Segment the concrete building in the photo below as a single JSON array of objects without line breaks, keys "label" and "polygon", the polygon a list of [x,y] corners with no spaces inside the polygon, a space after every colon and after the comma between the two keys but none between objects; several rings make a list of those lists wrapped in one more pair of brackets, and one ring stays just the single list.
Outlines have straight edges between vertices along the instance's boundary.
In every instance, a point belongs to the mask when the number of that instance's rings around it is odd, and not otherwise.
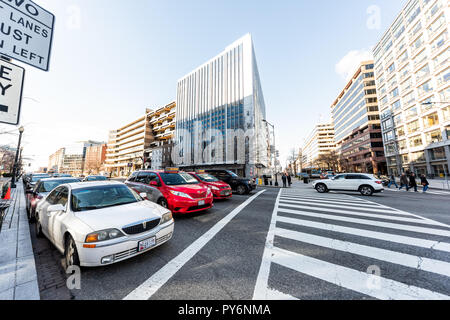
[{"label": "concrete building", "polygon": [[262,120],[266,120],[266,109],[251,35],[248,34],[229,46],[221,53],[179,80],[177,88],[176,127],[175,145],[173,154],[176,165],[186,170],[201,168],[225,168],[247,177],[259,176],[265,174],[272,175],[272,170],[269,166],[270,151],[267,124]]},{"label": "concrete building", "polygon": [[48,168],[49,172],[56,173],[60,172],[61,169],[63,165],[64,160],[65,148],[62,148],[57,151],[54,154],[50,155],[49,159]]},{"label": "concrete building", "polygon": [[334,127],[336,147],[336,152],[339,158],[339,163],[340,171],[376,174],[385,174],[387,170],[382,137],[374,73],[374,66],[373,61],[367,61],[360,64],[353,76],[331,106],[331,111]]},{"label": "concrete building", "polygon": [[439,178],[448,175],[450,162],[450,74],[448,29],[450,18],[450,12],[447,0],[410,0],[406,5],[374,49],[376,83],[381,115],[383,136],[389,172],[396,175],[406,170]]},{"label": "concrete building", "polygon": [[147,114],[147,119],[152,129],[155,139],[145,151],[146,166],[154,170],[161,169],[172,166],[173,165],[171,156],[173,145],[173,140],[175,132],[176,122],[176,102],[174,101],[165,106],[157,109],[156,111],[152,111]]},{"label": "concrete building", "polygon": [[87,151],[89,147],[98,146],[104,144],[103,142],[89,141],[84,141],[80,142],[77,142],[69,145],[64,148],[64,153],[62,165],[59,169],[59,173],[70,174],[75,177],[78,177],[84,174],[85,168],[85,163]]},{"label": "concrete building", "polygon": [[147,114],[151,112],[151,110],[147,108],[145,115],[118,129],[110,131],[106,154],[105,169],[110,176],[117,177],[126,177],[132,172],[143,168],[145,163],[144,154],[144,150],[149,148],[154,139],[150,124],[147,120],[148,119]]},{"label": "concrete building", "polygon": [[105,172],[105,167],[104,167],[106,159],[106,154],[107,144],[103,143],[103,144],[91,146],[86,149],[85,163],[84,168],[84,175],[91,175],[100,174]]},{"label": "concrete building", "polygon": [[336,145],[334,139],[335,134],[333,124],[329,123],[317,124],[311,133],[306,140],[302,148],[302,167],[303,171],[308,170],[320,169],[320,163],[316,160],[318,160],[320,156],[328,154],[335,151]]}]

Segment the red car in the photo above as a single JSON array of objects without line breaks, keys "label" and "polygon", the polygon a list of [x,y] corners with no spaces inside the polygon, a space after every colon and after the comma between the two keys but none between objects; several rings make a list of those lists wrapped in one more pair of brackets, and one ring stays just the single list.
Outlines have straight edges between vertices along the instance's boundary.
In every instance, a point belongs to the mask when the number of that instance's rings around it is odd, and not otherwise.
[{"label": "red car", "polygon": [[197,172],[190,172],[189,174],[191,175],[204,185],[210,188],[213,194],[214,199],[217,200],[228,199],[232,197],[232,190],[229,184],[223,182],[211,175],[207,174],[202,171]]},{"label": "red car", "polygon": [[175,168],[170,168],[163,171],[159,170],[152,171],[150,170],[145,170],[133,173],[130,177],[127,182],[131,182],[134,184],[140,184],[149,185],[158,189],[166,199],[159,204],[166,207],[174,213],[178,213],[183,214],[204,211],[213,207],[213,195],[211,190],[207,187],[199,182],[193,177],[187,173],[181,172]]}]

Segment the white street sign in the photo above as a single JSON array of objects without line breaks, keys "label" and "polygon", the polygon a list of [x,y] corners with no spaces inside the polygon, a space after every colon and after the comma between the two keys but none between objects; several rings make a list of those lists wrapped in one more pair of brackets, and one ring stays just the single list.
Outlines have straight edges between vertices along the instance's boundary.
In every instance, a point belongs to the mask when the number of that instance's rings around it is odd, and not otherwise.
[{"label": "white street sign", "polygon": [[15,125],[19,124],[22,97],[22,93],[25,69],[0,59],[0,123],[3,123]]},{"label": "white street sign", "polygon": [[45,71],[49,70],[49,64],[55,16],[29,0],[0,0],[0,53],[3,55],[30,65]]}]

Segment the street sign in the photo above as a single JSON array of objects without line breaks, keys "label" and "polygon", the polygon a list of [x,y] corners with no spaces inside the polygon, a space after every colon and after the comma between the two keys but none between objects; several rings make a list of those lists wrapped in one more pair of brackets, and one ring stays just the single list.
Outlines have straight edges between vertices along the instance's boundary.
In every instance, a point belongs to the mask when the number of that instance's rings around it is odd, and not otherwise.
[{"label": "street sign", "polygon": [[19,124],[24,77],[25,69],[0,59],[0,123],[3,123],[15,125]]},{"label": "street sign", "polygon": [[49,63],[53,34],[55,16],[29,0],[0,0],[0,53],[5,56],[22,62],[45,71],[49,71]]}]

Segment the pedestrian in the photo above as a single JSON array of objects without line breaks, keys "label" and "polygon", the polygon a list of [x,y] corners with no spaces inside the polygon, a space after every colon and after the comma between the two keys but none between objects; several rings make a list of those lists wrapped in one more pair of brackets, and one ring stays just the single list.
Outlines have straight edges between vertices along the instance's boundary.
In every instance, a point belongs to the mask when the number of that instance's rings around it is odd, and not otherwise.
[{"label": "pedestrian", "polygon": [[390,180],[387,187],[390,188],[393,183],[398,190],[399,188],[399,187],[396,183],[394,174],[391,174],[390,179]]},{"label": "pedestrian", "polygon": [[425,175],[421,175],[420,180],[421,178],[421,184],[423,187],[423,193],[426,193],[429,187],[429,183]]},{"label": "pedestrian", "polygon": [[286,173],[283,173],[282,176],[283,188],[286,188],[287,186],[287,180]]},{"label": "pedestrian", "polygon": [[406,191],[409,191],[409,184],[408,179],[405,173],[402,173],[400,180],[400,186],[399,190],[400,190],[404,187],[406,187]]},{"label": "pedestrian", "polygon": [[292,178],[290,174],[287,175],[287,181],[290,188],[292,184]]},{"label": "pedestrian", "polygon": [[410,184],[409,182],[410,188],[414,188],[414,191],[417,192],[418,192],[417,187],[416,177],[414,173],[411,173],[409,180],[410,180]]}]

